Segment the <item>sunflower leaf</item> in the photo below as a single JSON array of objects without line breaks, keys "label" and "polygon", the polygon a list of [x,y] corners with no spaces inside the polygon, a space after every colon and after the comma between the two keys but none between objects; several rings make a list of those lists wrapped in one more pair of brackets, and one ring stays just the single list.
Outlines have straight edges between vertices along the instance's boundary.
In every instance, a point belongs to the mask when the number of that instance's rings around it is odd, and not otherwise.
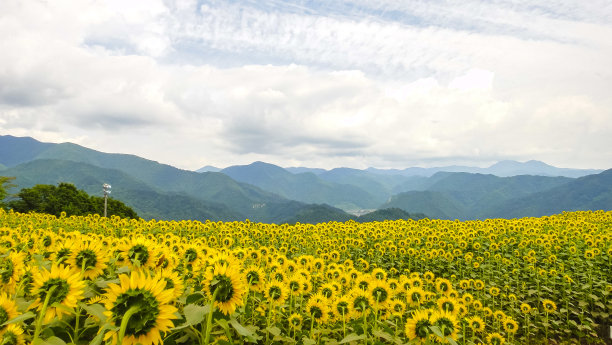
[{"label": "sunflower leaf", "polygon": [[363,335],[359,335],[355,333],[351,333],[341,340],[339,343],[340,344],[348,343],[354,341],[365,339],[365,336]]},{"label": "sunflower leaf", "polygon": [[238,333],[238,334],[247,338],[249,342],[257,342],[258,338],[255,334],[245,327],[239,323],[236,319],[232,318],[230,321],[230,323]]},{"label": "sunflower leaf", "polygon": [[439,327],[434,325],[429,327],[435,335],[441,338],[445,338],[442,332],[439,328]]},{"label": "sunflower leaf", "polygon": [[203,322],[205,317],[210,311],[210,305],[203,306],[199,306],[194,304],[189,304],[184,307],[184,312],[186,320],[185,326],[194,325],[199,324]]},{"label": "sunflower leaf", "polygon": [[36,314],[30,311],[27,312],[16,317],[5,322],[1,325],[0,326],[4,326],[15,323],[20,322],[36,317]]},{"label": "sunflower leaf", "polygon": [[80,302],[79,305],[82,308],[90,315],[95,317],[99,319],[101,323],[105,323],[107,319],[106,315],[104,315],[105,307],[100,304],[95,304],[89,305]]}]

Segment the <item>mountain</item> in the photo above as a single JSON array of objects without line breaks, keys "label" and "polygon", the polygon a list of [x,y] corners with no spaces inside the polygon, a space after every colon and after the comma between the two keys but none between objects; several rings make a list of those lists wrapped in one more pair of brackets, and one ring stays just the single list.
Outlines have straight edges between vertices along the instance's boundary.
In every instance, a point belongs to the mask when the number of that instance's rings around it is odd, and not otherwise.
[{"label": "mountain", "polygon": [[423,219],[428,217],[422,213],[412,213],[412,214],[398,208],[387,208],[385,209],[380,209],[373,212],[362,215],[357,217],[356,221],[361,222],[369,222],[391,220],[398,220],[402,219],[406,220],[409,219],[418,220]]},{"label": "mountain", "polygon": [[521,175],[559,176],[574,178],[599,173],[603,170],[593,169],[576,169],[558,168],[544,163],[540,161],[532,160],[525,162],[521,162],[509,160],[504,160],[485,168],[462,166],[450,166],[426,168],[414,167],[403,169],[383,169],[369,168],[365,170],[376,174],[385,175],[420,176],[429,177],[439,172],[463,172],[470,173],[491,174],[501,177],[505,177]]},{"label": "mountain", "polygon": [[213,166],[207,165],[195,171],[198,172],[218,172],[222,170],[223,169],[219,168]]},{"label": "mountain", "polygon": [[327,170],[319,168],[296,167],[287,167],[286,170],[290,172],[295,174],[300,173],[304,173],[309,172],[318,175],[327,171]]},{"label": "mountain", "polygon": [[508,200],[505,201],[483,212],[483,217],[499,218],[526,217],[538,217],[560,213],[564,211],[589,210],[612,210],[612,168],[601,173],[582,177],[576,179],[567,183],[551,189]]},{"label": "mountain", "polygon": [[451,219],[482,219],[485,213],[509,200],[523,197],[562,186],[574,180],[573,178],[522,175],[509,177],[500,177],[492,175],[479,174],[438,172],[428,179],[421,181],[418,191],[412,191],[401,193],[392,197],[387,203],[383,204],[380,208],[396,207],[409,212],[421,212],[436,218]]},{"label": "mountain", "polygon": [[262,162],[255,162],[248,165],[231,166],[220,171],[235,180],[253,185],[289,199],[300,201],[305,203],[322,204],[328,204],[346,210],[354,209],[373,208],[385,200],[386,196],[373,195],[354,185],[330,182],[322,179],[318,176],[309,172],[294,174],[278,166]]},{"label": "mountain", "polygon": [[37,184],[50,184],[55,185],[61,182],[69,182],[91,195],[102,195],[102,183],[109,183],[113,187],[111,197],[120,200],[135,210],[144,220],[153,218],[162,220],[181,219],[224,221],[247,218],[222,204],[205,201],[184,195],[172,193],[164,193],[118,170],[102,168],[84,163],[69,161],[40,159],[18,165],[3,171],[4,175],[17,177],[14,183],[21,188],[30,188]]}]

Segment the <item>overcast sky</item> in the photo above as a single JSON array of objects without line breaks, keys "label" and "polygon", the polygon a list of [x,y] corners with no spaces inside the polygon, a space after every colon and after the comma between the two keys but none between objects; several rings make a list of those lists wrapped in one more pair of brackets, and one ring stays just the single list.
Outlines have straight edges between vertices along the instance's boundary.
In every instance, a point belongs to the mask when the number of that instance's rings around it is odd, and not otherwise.
[{"label": "overcast sky", "polygon": [[612,168],[612,2],[608,0],[423,1],[365,0],[174,1],[2,0],[0,4],[0,134],[31,137],[48,142],[72,142],[104,152],[130,153],[186,169],[197,169],[205,165],[223,167],[260,160],[283,166],[382,168],[460,164],[487,166],[500,160],[540,160],[559,167]]}]

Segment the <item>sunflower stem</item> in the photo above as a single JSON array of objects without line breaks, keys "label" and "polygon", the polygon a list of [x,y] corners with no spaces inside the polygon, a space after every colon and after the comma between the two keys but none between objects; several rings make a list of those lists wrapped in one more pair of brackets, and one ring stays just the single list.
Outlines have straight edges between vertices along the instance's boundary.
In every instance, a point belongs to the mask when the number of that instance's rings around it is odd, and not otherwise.
[{"label": "sunflower stem", "polygon": [[51,288],[47,293],[45,297],[45,299],[39,317],[36,322],[36,326],[34,336],[32,342],[34,344],[38,338],[40,334],[42,326],[43,321],[46,314],[47,308],[51,297],[53,293],[57,287],[57,285],[55,285],[51,287]]},{"label": "sunflower stem", "polygon": [[123,316],[120,326],[120,330],[119,331],[117,344],[122,345],[123,337],[124,339],[126,329],[130,319],[133,314],[137,313],[140,309],[138,306],[131,306]]},{"label": "sunflower stem", "polygon": [[206,328],[204,338],[204,345],[208,345],[211,331],[212,329],[212,322],[216,297],[219,290],[218,288],[215,288],[211,300],[211,305],[209,313],[207,319],[206,324]]}]

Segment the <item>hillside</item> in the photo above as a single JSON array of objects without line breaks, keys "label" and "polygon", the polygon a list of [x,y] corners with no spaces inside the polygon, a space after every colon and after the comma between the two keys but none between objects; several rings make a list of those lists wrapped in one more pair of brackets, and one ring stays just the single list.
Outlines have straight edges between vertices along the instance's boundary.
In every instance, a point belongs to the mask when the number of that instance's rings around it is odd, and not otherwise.
[{"label": "hillside", "polygon": [[261,162],[255,162],[248,165],[234,166],[223,169],[221,173],[225,174],[235,180],[253,185],[265,190],[282,196],[286,198],[307,203],[320,204],[327,204],[344,209],[364,209],[376,207],[385,199],[385,195],[376,197],[357,186],[327,181],[312,173],[308,172],[294,174],[278,166]]},{"label": "hillside", "polygon": [[484,211],[481,217],[498,218],[538,217],[560,213],[564,211],[589,210],[612,210],[612,168],[599,174],[591,175],[582,177],[557,187],[525,196],[508,200]]},{"label": "hillside", "polygon": [[224,220],[245,219],[245,217],[224,205],[200,200],[184,195],[173,193],[164,193],[118,170],[101,168],[88,164],[76,162],[59,160],[45,160],[41,159],[19,165],[2,172],[6,176],[16,176],[15,184],[20,188],[29,188],[37,184],[51,184],[55,185],[61,182],[68,182],[87,192],[88,194],[102,196],[102,183],[108,183],[113,186],[111,197],[122,201],[127,205],[131,207],[144,219],[149,219],[153,218],[163,220],[182,219],[207,220]]}]

